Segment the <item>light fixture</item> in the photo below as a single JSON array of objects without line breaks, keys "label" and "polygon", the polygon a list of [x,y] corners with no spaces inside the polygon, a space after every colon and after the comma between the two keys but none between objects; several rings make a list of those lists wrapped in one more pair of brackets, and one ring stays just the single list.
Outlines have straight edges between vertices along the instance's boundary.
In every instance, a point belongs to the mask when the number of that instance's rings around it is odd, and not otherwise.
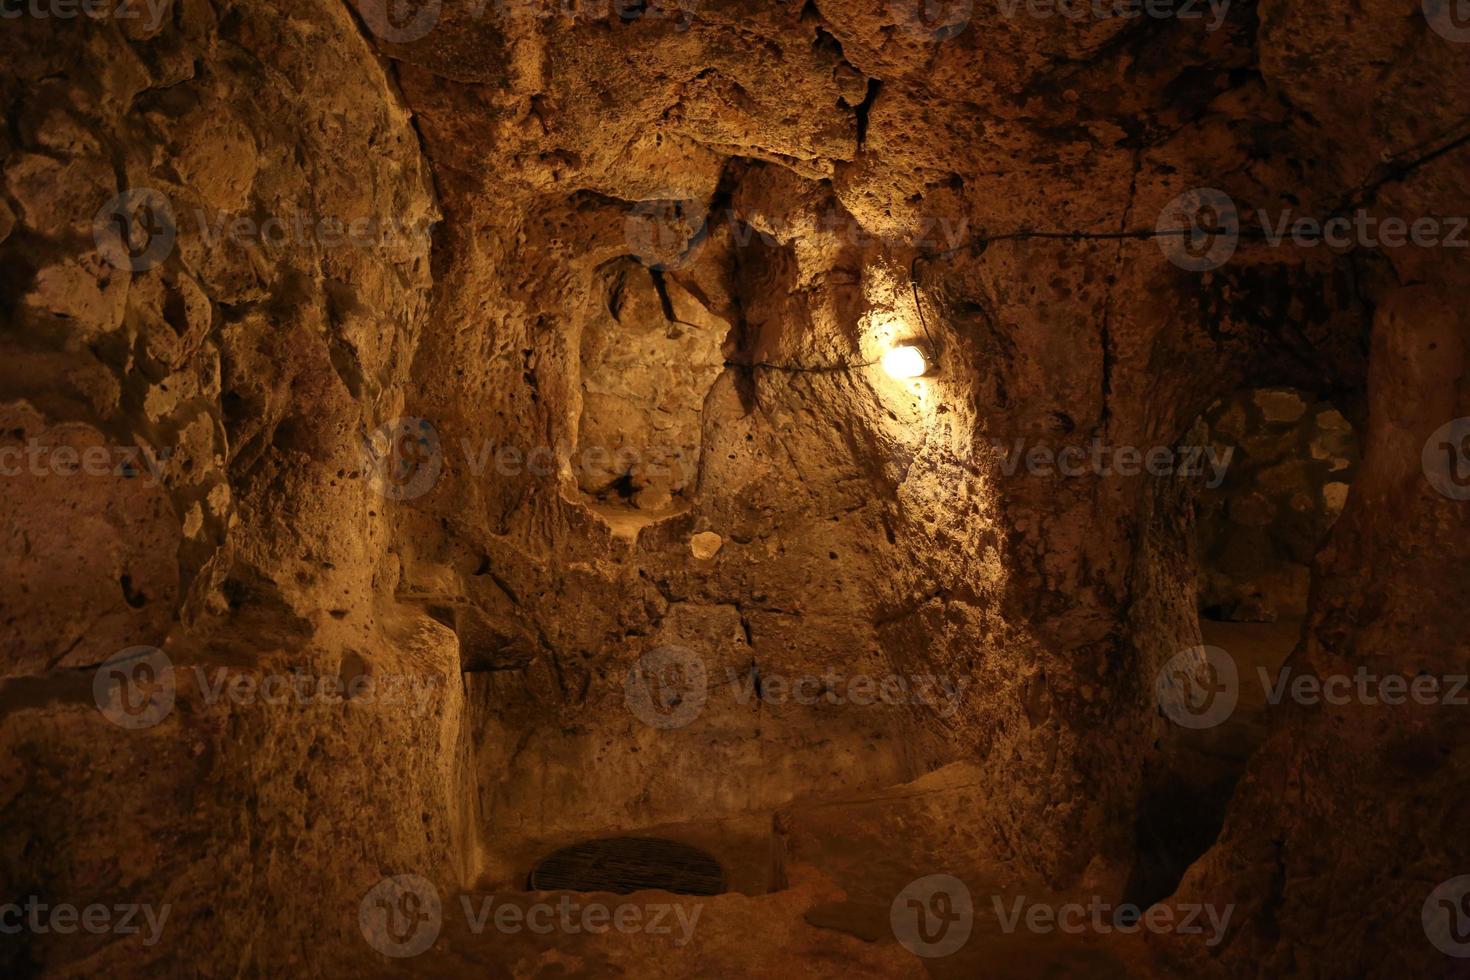
[{"label": "light fixture", "polygon": [[892,348],[882,356],[881,363],[885,371],[893,378],[903,380],[918,378],[927,374],[930,370],[929,359],[924,349],[916,345],[900,345]]}]

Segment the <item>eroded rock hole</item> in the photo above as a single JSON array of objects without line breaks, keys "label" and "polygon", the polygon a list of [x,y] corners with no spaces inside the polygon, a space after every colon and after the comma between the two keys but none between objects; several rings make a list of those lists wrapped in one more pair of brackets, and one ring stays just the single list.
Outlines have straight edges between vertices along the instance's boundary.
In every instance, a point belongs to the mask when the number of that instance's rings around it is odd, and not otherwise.
[{"label": "eroded rock hole", "polygon": [[678,509],[697,483],[704,397],[723,368],[721,346],[729,325],[712,315],[676,281],[624,257],[600,269],[603,296],[582,330],[582,409],[575,462],[579,489],[598,503],[656,513]]},{"label": "eroded rock hole", "polygon": [[1241,623],[1269,623],[1299,619],[1306,613],[1311,562],[1343,508],[1360,456],[1352,426],[1332,404],[1295,389],[1246,389],[1217,402],[1203,417],[1208,448],[1215,453],[1206,463],[1206,483],[1200,497],[1197,539],[1200,557],[1200,609],[1208,620]]},{"label": "eroded rock hole", "polygon": [[717,860],[699,848],[679,842],[656,838],[636,837],[616,837],[581,842],[556,851],[539,862],[529,875],[528,886],[533,891],[569,891],[626,894],[643,890],[659,890],[688,895],[716,895],[725,892],[727,887],[725,872]]},{"label": "eroded rock hole", "polygon": [[1249,760],[1265,739],[1268,707],[1260,677],[1276,678],[1300,638],[1310,592],[1313,560],[1342,511],[1361,457],[1353,425],[1329,402],[1297,388],[1244,388],[1216,401],[1202,415],[1185,441],[1198,453],[1195,533],[1196,575],[1202,642],[1225,652],[1237,670],[1238,702],[1223,723],[1196,731],[1171,730],[1158,769],[1148,775],[1138,823],[1139,862],[1130,885],[1131,898],[1145,905],[1171,894],[1187,867],[1217,840],[1229,802]]}]

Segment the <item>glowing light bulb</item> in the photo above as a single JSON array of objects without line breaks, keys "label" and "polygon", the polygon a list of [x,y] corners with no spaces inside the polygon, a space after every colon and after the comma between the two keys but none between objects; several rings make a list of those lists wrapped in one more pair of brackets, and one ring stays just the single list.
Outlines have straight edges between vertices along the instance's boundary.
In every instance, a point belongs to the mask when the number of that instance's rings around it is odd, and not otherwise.
[{"label": "glowing light bulb", "polygon": [[882,356],[881,363],[884,369],[891,377],[902,380],[921,377],[929,371],[928,360],[922,348],[911,345],[895,346]]}]

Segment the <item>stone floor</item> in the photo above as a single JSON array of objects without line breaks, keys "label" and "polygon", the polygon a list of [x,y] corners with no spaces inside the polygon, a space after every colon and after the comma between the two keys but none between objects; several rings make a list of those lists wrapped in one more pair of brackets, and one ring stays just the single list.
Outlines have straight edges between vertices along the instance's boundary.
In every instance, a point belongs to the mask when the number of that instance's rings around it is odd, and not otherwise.
[{"label": "stone floor", "polygon": [[[395,960],[383,975],[439,977],[470,973],[490,977],[793,977],[1075,978],[1103,980],[1150,975],[1141,937],[1089,928],[1077,933],[1028,929],[1024,918],[1008,924],[1018,908],[1090,902],[1089,894],[1058,894],[991,859],[976,827],[962,816],[978,810],[984,790],[976,769],[955,763],[906,785],[793,805],[737,818],[638,828],[607,828],[604,834],[660,837],[699,846],[717,858],[728,875],[729,892],[709,899],[649,891],[629,895],[525,892],[526,877],[538,859],[580,837],[530,838],[496,841],[494,864],[471,894],[443,897],[442,929],[433,945],[418,956]],[[1239,665],[1240,703],[1229,720],[1213,730],[1177,732],[1174,749],[1203,782],[1231,781],[1265,734],[1266,705],[1256,668],[1273,673],[1297,641],[1299,621],[1266,624],[1204,623],[1206,642],[1226,649]],[[968,938],[960,922],[926,921],[928,945],[916,917],[926,898],[934,916],[957,908],[952,884],[950,906],[934,905],[931,891],[908,904],[912,884],[937,874],[963,881],[972,912]],[[611,922],[620,906],[636,907],[639,920],[650,927],[594,933],[578,923],[583,906],[606,906]],[[919,956],[899,939],[900,932],[918,950],[942,955]],[[538,903],[548,909],[520,921]]]},{"label": "stone floor", "polygon": [[[626,896],[559,893],[531,894],[522,890],[524,875],[536,858],[569,841],[524,841],[507,845],[505,865],[471,894],[444,898],[442,931],[432,948],[415,957],[398,961],[383,975],[446,976],[466,973],[494,977],[616,976],[659,977],[1037,977],[1109,978],[1141,975],[1139,941],[1116,936],[1028,932],[1023,920],[1008,933],[996,908],[1013,909],[1017,900],[1054,905],[1067,900],[986,860],[975,831],[954,817],[973,809],[982,790],[975,769],[956,764],[904,786],[734,820],[616,831],[685,841],[708,849],[728,869],[731,892],[707,899],[647,891]],[[557,928],[538,936],[521,924],[498,930],[493,917],[478,931],[471,921],[493,896],[493,909],[504,903],[525,910],[535,904],[636,905],[647,922],[659,905],[679,905],[684,915],[665,914],[669,935]],[[895,934],[896,925],[912,938],[919,934],[901,918],[918,914],[895,900],[916,880],[939,874],[955,876],[967,887],[974,916],[970,934],[962,943],[962,923],[927,922],[934,952],[955,944],[955,951],[927,958],[908,951]]]}]

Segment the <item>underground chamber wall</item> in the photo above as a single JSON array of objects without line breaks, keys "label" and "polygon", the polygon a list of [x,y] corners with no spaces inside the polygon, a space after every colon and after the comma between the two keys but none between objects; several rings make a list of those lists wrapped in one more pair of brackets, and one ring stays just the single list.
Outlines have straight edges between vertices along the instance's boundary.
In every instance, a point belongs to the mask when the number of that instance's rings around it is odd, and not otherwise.
[{"label": "underground chamber wall", "polygon": [[[1217,840],[1232,795],[1251,758],[1267,735],[1265,685],[1257,680],[1277,676],[1301,638],[1311,590],[1313,563],[1345,504],[1362,457],[1353,426],[1331,401],[1295,387],[1242,388],[1217,400],[1192,424],[1185,442],[1200,453],[1198,483],[1188,500],[1191,527],[1187,542],[1191,554],[1199,628],[1207,658],[1202,692],[1219,683],[1226,662],[1239,692],[1230,712],[1217,721],[1206,713],[1186,727],[1170,726],[1161,742],[1161,756],[1147,778],[1137,826],[1139,861],[1130,884],[1130,894],[1143,905],[1170,895],[1188,867]],[[1208,713],[1214,703],[1199,701]]]}]

